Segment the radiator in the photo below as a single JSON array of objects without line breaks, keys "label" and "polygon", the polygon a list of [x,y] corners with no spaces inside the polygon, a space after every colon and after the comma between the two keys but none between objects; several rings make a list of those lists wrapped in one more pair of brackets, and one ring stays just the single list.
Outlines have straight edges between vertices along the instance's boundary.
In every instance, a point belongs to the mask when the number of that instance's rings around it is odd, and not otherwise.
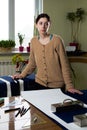
[{"label": "radiator", "polygon": [[0,76],[9,75],[14,75],[15,73],[15,65],[13,65],[11,61],[0,61]]}]

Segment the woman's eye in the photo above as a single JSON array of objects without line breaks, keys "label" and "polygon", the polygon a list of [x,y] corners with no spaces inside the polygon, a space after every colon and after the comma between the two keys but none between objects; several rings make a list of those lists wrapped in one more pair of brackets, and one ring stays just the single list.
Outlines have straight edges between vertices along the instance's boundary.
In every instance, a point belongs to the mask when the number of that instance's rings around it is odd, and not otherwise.
[{"label": "woman's eye", "polygon": [[48,26],[48,23],[45,23],[46,26]]},{"label": "woman's eye", "polygon": [[41,22],[38,24],[42,25],[44,23]]},{"label": "woman's eye", "polygon": [[46,23],[40,22],[39,25],[41,25],[48,26],[48,22]]}]

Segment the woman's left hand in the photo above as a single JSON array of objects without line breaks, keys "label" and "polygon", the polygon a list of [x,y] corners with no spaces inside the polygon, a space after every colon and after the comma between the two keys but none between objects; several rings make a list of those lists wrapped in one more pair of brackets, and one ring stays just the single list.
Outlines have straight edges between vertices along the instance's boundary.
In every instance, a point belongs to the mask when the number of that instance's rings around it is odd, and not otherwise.
[{"label": "woman's left hand", "polygon": [[74,88],[69,88],[67,91],[74,94],[76,93],[82,95],[83,93],[81,91]]}]

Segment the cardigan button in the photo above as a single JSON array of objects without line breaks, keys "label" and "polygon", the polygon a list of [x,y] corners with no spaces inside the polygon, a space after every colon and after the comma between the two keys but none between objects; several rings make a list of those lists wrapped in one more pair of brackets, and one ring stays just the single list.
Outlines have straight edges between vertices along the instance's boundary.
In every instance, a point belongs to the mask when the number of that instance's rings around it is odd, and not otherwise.
[{"label": "cardigan button", "polygon": [[42,50],[42,52],[45,52],[45,50]]},{"label": "cardigan button", "polygon": [[44,70],[47,70],[45,66]]},{"label": "cardigan button", "polygon": [[42,57],[45,59],[45,56]]},{"label": "cardigan button", "polygon": [[48,77],[46,73],[45,75],[46,79]]}]

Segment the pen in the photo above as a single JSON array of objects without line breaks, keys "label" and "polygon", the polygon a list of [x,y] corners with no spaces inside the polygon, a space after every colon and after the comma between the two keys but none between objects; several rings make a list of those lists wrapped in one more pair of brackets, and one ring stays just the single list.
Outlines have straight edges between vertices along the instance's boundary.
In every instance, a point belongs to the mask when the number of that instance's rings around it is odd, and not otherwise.
[{"label": "pen", "polygon": [[19,109],[18,113],[14,116],[16,117],[20,114],[20,110],[22,109]]},{"label": "pen", "polygon": [[14,116],[17,117],[20,113],[20,116],[23,116],[25,113],[26,115],[26,113],[30,108],[30,106],[27,110],[25,107],[25,110],[23,105],[22,109],[19,109],[18,113]]},{"label": "pen", "polygon": [[13,108],[15,109],[11,109],[5,110],[5,114],[6,113],[14,111],[21,109],[19,108]]},{"label": "pen", "polygon": [[22,115],[22,113],[24,110],[24,105],[21,110],[21,107],[18,112],[15,116],[16,118],[19,114]]},{"label": "pen", "polygon": [[21,116],[27,113],[27,112],[30,108],[30,107],[27,109],[25,109]]},{"label": "pen", "polygon": [[24,110],[24,105],[20,111],[20,116],[24,115],[23,114],[26,110],[25,108]]}]

